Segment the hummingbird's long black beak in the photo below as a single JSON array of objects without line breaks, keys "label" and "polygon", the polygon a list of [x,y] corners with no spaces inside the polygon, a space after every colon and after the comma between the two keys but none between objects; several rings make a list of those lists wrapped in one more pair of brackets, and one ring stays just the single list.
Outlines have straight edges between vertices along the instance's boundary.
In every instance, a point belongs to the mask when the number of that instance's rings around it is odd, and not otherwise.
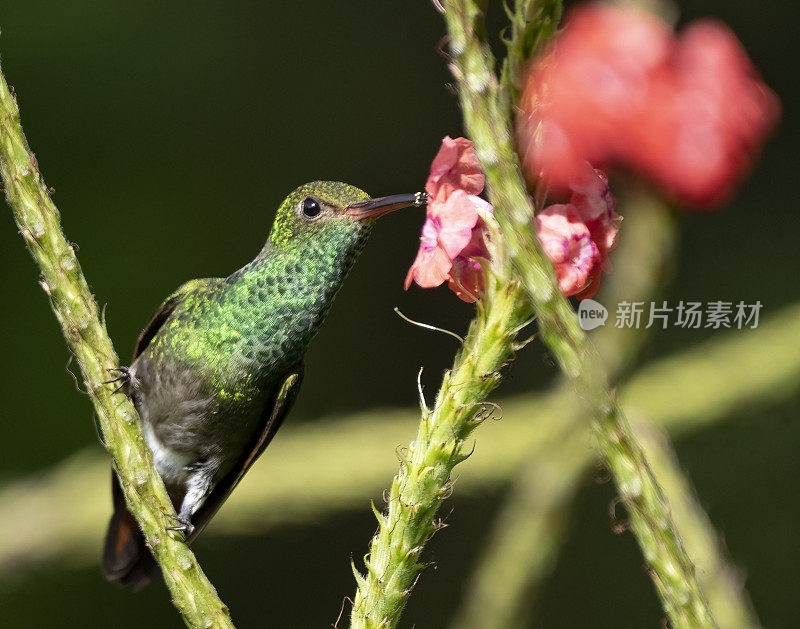
[{"label": "hummingbird's long black beak", "polygon": [[426,204],[427,200],[427,194],[422,192],[411,194],[407,194],[395,195],[371,199],[365,201],[352,204],[345,209],[344,215],[352,217],[357,220],[374,219],[399,209],[411,206],[420,206]]}]

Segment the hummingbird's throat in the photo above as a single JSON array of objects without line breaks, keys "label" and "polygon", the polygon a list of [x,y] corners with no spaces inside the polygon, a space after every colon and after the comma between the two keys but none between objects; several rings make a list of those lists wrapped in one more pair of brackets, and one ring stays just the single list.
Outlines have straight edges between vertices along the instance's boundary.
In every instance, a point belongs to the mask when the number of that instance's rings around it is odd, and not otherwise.
[{"label": "hummingbird's throat", "polygon": [[325,234],[327,237],[297,242],[293,249],[268,249],[240,273],[229,289],[238,295],[232,300],[242,306],[235,325],[242,327],[242,344],[251,350],[242,353],[260,373],[280,367],[289,367],[302,357],[326,316],[337,293],[363,248],[370,230],[367,224],[356,230],[352,228],[346,232]]}]

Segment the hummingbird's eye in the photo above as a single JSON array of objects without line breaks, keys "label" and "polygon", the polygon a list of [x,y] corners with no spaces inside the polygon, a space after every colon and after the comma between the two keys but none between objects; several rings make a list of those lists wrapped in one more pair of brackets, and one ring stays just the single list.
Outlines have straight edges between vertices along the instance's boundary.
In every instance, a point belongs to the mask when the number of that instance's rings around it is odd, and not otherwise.
[{"label": "hummingbird's eye", "polygon": [[315,199],[309,197],[303,200],[301,206],[301,210],[304,217],[309,218],[315,218],[321,213],[322,209],[319,202]]}]

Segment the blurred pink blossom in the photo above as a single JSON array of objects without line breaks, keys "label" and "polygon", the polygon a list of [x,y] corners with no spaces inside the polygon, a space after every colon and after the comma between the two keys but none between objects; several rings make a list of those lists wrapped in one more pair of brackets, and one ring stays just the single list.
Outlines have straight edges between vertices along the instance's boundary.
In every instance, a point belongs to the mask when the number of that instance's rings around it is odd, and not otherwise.
[{"label": "blurred pink blossom", "polygon": [[571,10],[564,29],[547,52],[531,65],[522,97],[519,138],[525,164],[534,180],[542,177],[557,190],[567,188],[586,160],[597,166],[621,165],[646,175],[679,201],[699,207],[717,204],[726,199],[751,165],[753,157],[779,117],[780,107],[777,97],[762,82],[736,37],[724,24],[710,20],[695,22],[676,37],[664,21],[641,10],[591,2]]}]

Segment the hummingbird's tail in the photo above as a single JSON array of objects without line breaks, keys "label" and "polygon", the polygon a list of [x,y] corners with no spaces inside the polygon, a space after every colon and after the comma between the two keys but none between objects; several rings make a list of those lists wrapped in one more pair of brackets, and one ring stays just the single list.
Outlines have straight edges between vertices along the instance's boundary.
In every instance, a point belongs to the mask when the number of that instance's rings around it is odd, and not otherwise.
[{"label": "hummingbird's tail", "polygon": [[159,568],[145,542],[144,537],[135,519],[126,508],[124,498],[116,474],[112,472],[112,489],[114,512],[109,523],[103,551],[103,572],[108,580],[139,589],[145,586],[160,573]]}]

